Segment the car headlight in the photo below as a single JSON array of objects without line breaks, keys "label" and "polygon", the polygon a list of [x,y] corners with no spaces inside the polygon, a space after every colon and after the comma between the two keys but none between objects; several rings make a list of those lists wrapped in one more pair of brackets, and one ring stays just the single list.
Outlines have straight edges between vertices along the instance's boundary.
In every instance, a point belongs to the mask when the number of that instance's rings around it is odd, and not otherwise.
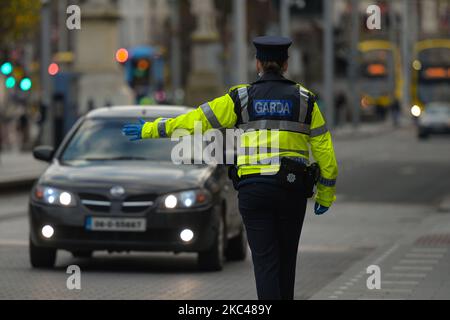
[{"label": "car headlight", "polygon": [[411,114],[415,117],[419,117],[422,113],[422,112],[421,108],[417,105],[413,105],[411,108]]},{"label": "car headlight", "polygon": [[170,194],[162,196],[159,202],[159,208],[164,210],[177,209],[185,209],[198,207],[207,205],[211,199],[211,194],[206,190],[200,189],[198,190],[191,190],[175,193]]},{"label": "car headlight", "polygon": [[34,198],[38,201],[51,205],[55,205],[67,207],[74,207],[76,204],[75,196],[70,192],[51,187],[43,186],[37,186],[34,191]]}]

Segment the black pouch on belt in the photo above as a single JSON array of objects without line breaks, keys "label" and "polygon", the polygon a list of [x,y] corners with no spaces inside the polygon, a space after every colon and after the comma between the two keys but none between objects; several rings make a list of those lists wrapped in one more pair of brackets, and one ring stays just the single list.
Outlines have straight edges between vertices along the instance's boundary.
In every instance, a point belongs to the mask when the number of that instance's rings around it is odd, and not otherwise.
[{"label": "black pouch on belt", "polygon": [[320,174],[319,166],[315,163],[309,166],[301,162],[294,159],[286,158],[282,158],[280,162],[280,169],[276,176],[279,183],[285,188],[289,190],[297,190],[304,193],[307,198],[313,197],[314,192],[314,186],[317,182]]},{"label": "black pouch on belt", "polygon": [[307,166],[303,163],[299,161],[292,159],[283,157],[280,161],[280,168],[276,176],[279,183],[285,188],[291,190],[302,190],[304,187],[304,181],[306,176]]}]

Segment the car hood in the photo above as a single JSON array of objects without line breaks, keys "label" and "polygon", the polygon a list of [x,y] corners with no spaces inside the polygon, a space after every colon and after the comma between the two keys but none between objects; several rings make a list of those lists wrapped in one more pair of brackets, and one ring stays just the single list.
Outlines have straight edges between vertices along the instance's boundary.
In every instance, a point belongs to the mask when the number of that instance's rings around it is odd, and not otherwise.
[{"label": "car hood", "polygon": [[131,193],[138,192],[146,192],[160,194],[185,189],[202,187],[214,168],[213,166],[199,165],[175,165],[171,163],[161,163],[138,161],[110,161],[108,162],[87,162],[70,165],[63,165],[58,162],[54,162],[44,173],[39,180],[39,184],[51,185],[55,187],[66,187],[70,190],[82,188],[90,189],[107,188],[114,186],[121,186]]}]

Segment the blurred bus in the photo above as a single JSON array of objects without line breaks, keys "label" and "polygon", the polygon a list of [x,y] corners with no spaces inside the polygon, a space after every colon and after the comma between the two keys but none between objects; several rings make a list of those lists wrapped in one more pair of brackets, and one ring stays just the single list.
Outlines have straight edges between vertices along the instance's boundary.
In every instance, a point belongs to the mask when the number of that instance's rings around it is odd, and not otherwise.
[{"label": "blurred bus", "polygon": [[413,106],[417,106],[421,109],[425,108],[428,103],[435,102],[439,102],[450,103],[450,39],[428,39],[416,43],[414,53],[412,81],[411,89]]},{"label": "blurred bus", "polygon": [[395,101],[400,99],[401,91],[401,64],[399,51],[397,47],[389,41],[381,40],[368,40],[360,42],[358,46],[359,52],[359,62],[360,70],[358,87],[360,92],[361,100],[361,119],[366,120],[383,119],[389,108]]}]

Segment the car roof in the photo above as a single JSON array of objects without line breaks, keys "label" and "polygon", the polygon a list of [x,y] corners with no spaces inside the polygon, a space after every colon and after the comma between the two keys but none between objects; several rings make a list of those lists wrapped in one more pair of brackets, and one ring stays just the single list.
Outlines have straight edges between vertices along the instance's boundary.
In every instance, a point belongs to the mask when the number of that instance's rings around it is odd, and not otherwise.
[{"label": "car roof", "polygon": [[143,117],[154,118],[165,117],[170,118],[175,117],[193,110],[192,108],[184,106],[163,105],[147,106],[143,106],[132,105],[128,106],[117,106],[100,108],[90,111],[85,117],[89,119],[98,118],[136,118]]}]

